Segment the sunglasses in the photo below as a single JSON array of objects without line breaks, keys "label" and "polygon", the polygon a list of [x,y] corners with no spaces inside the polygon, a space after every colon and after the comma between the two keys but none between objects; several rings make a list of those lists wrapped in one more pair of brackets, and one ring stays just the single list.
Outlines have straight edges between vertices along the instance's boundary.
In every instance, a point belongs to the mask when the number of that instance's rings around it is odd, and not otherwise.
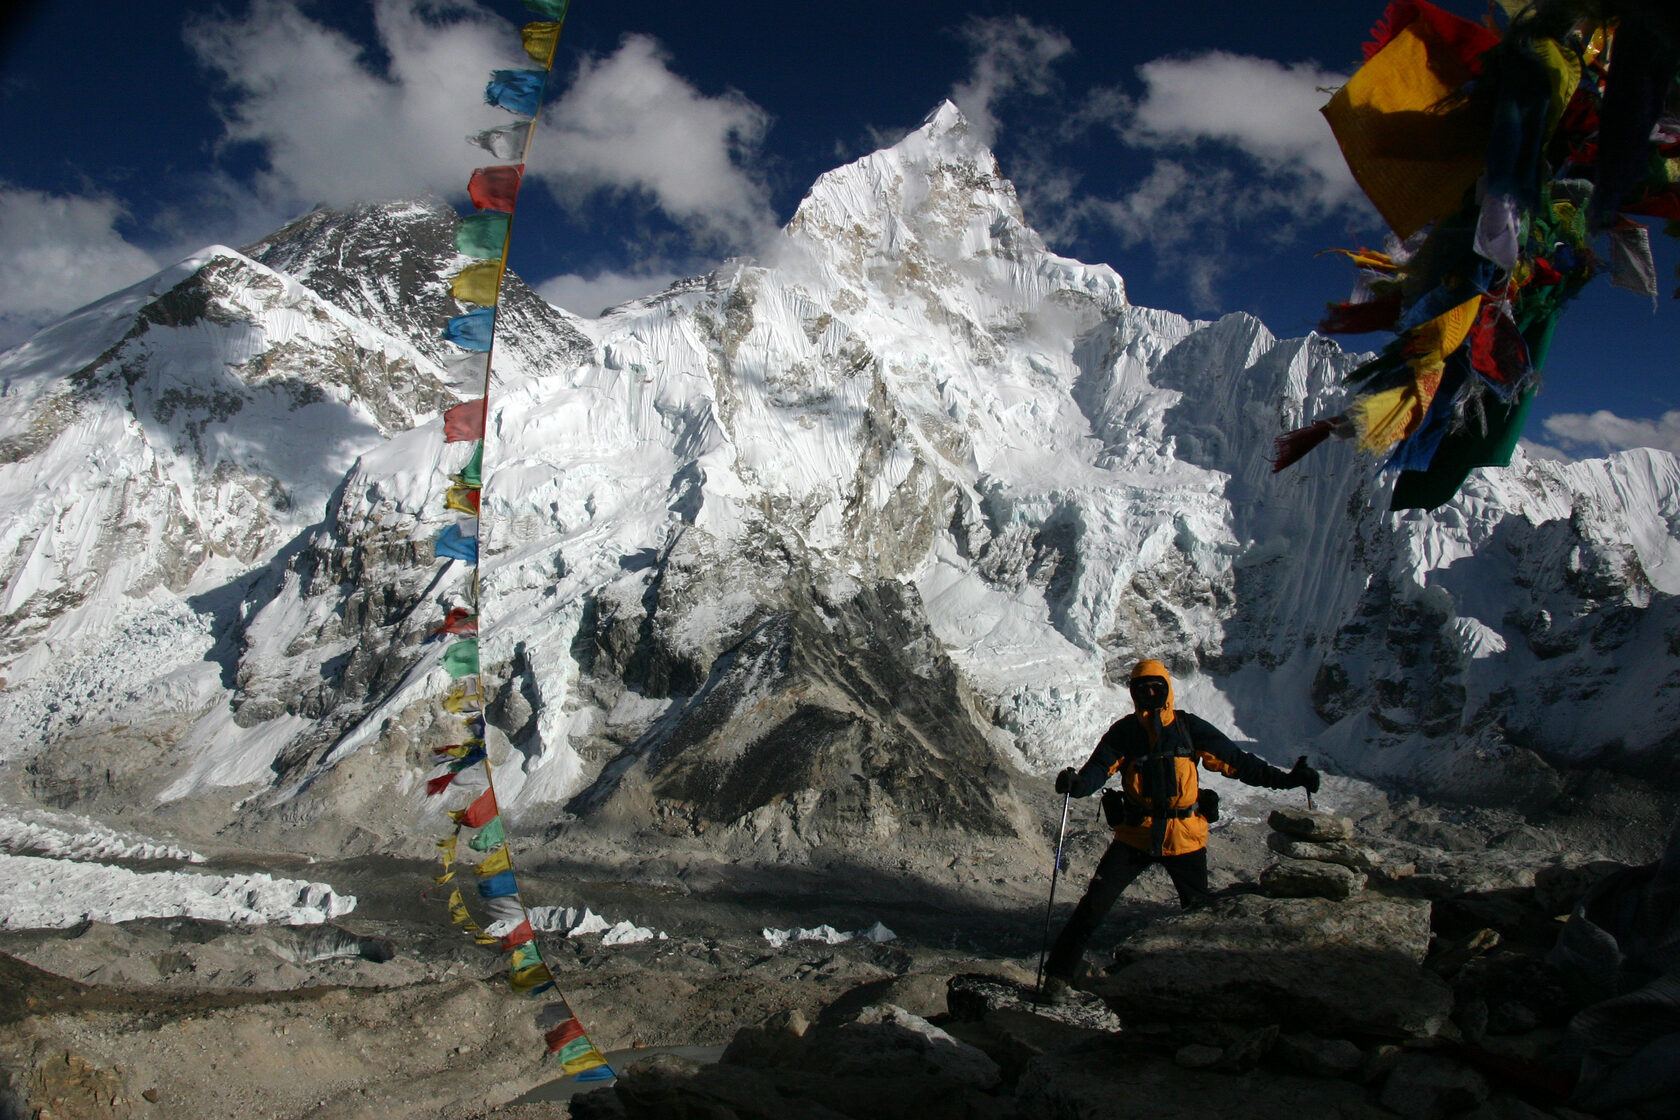
[{"label": "sunglasses", "polygon": [[1134,700],[1142,706],[1153,708],[1160,707],[1165,703],[1168,693],[1168,683],[1158,678],[1141,678],[1130,683],[1130,692]]}]

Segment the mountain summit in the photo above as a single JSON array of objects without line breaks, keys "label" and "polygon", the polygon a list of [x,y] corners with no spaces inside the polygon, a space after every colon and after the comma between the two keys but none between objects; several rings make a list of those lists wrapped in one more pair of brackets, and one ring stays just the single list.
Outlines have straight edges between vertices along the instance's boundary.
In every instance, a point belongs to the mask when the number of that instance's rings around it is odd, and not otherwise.
[{"label": "mountain summit", "polygon": [[[1020,783],[1080,757],[1127,702],[1123,680],[1136,658],[1161,658],[1181,681],[1182,703],[1278,761],[1306,752],[1333,768],[1453,797],[1544,803],[1583,764],[1672,775],[1680,684],[1680,471],[1660,452],[1484,471],[1435,515],[1378,511],[1371,469],[1338,447],[1282,477],[1265,460],[1273,435],[1321,412],[1355,358],[1320,337],[1280,341],[1246,314],[1204,323],[1130,305],[1114,271],[1054,255],[1027,224],[995,160],[948,103],[899,143],[819,178],[773,250],[582,321],[515,287],[490,397],[482,551],[490,740],[503,807],[579,836],[629,837],[755,860],[985,857],[1032,834]],[[446,674],[426,633],[456,597],[458,573],[430,558],[451,466],[436,413],[454,399],[437,336],[454,258],[446,207],[405,203],[310,215],[242,253],[217,249],[78,313],[0,358],[0,549],[7,760],[22,763],[28,793],[56,804],[115,807],[146,799],[193,826],[285,831],[318,850],[384,847],[441,822],[422,789],[432,746],[444,742]]]}]

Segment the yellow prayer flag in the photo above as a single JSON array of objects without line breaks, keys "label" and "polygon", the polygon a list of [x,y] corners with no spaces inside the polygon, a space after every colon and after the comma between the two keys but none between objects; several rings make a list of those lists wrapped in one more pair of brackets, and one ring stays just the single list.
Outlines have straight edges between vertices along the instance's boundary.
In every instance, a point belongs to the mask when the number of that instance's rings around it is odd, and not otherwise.
[{"label": "yellow prayer flag", "polygon": [[546,68],[551,68],[562,26],[560,22],[535,22],[523,26],[521,33],[522,44],[528,55]]},{"label": "yellow prayer flag", "polygon": [[478,502],[479,491],[475,488],[456,485],[446,490],[445,505],[447,509],[478,517],[480,512]]},{"label": "yellow prayer flag", "polygon": [[1484,113],[1466,100],[1442,104],[1466,76],[1462,65],[1445,47],[1433,51],[1419,21],[1403,28],[1351,77],[1322,110],[1355,178],[1395,233],[1404,239],[1436,219],[1457,210],[1484,167],[1488,128]]},{"label": "yellow prayer flag", "polygon": [[1567,105],[1580,84],[1582,65],[1580,57],[1572,51],[1567,50],[1551,38],[1538,38],[1534,44],[1535,52],[1545,65],[1551,84],[1545,135],[1549,139],[1558,124]]},{"label": "yellow prayer flag", "polygon": [[563,1062],[561,1068],[569,1075],[579,1073],[605,1065],[606,1061],[599,1051],[593,1049],[588,1052],[574,1059]]},{"label": "yellow prayer flag", "polygon": [[477,928],[470,915],[459,889],[453,889],[448,901],[448,911],[452,923],[473,929]]},{"label": "yellow prayer flag", "polygon": [[[482,700],[476,682],[470,690],[462,689],[447,695],[442,704],[443,708],[450,713],[457,714],[470,711],[477,712],[481,706]],[[448,754],[452,757],[464,757],[478,741],[470,741],[451,748]]]},{"label": "yellow prayer flag", "polygon": [[475,872],[481,877],[485,877],[512,869],[511,853],[507,845],[503,844],[474,867]]},{"label": "yellow prayer flag", "polygon": [[1413,382],[1360,398],[1350,410],[1360,434],[1360,447],[1368,452],[1384,449],[1416,430],[1432,402],[1441,382],[1446,358],[1464,342],[1477,318],[1482,298],[1478,295],[1409,332],[1406,337],[1409,354],[1408,365],[1413,375]]},{"label": "yellow prayer flag", "polygon": [[446,868],[455,859],[459,837],[458,832],[437,841],[436,845],[439,850],[441,858]]},{"label": "yellow prayer flag", "polygon": [[467,266],[451,280],[450,291],[456,299],[485,306],[494,306],[497,302],[502,273],[502,263],[499,259],[476,262]]},{"label": "yellow prayer flag", "polygon": [[553,978],[546,965],[541,963],[509,974],[509,981],[512,988],[516,993],[524,993],[544,984],[552,982]]}]

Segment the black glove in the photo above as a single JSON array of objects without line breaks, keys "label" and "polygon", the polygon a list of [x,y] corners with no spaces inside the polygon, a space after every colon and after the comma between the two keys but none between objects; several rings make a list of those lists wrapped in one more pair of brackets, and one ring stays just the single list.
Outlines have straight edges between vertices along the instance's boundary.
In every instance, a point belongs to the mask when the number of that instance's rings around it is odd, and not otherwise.
[{"label": "black glove", "polygon": [[1078,772],[1075,768],[1068,767],[1059,772],[1055,780],[1055,792],[1059,794],[1066,794],[1070,793],[1077,778]]},{"label": "black glove", "polygon": [[1309,766],[1305,755],[1299,757],[1293,768],[1288,773],[1290,785],[1302,788],[1310,794],[1317,793],[1320,787],[1321,780],[1319,771]]}]

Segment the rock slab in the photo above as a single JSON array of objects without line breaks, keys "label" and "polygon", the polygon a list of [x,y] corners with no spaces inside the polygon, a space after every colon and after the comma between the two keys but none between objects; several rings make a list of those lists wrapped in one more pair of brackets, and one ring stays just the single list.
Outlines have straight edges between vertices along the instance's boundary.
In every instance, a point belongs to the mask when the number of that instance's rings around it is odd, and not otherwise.
[{"label": "rock slab", "polygon": [[1363,897],[1342,904],[1320,899],[1276,899],[1244,894],[1158,922],[1123,942],[1116,952],[1120,962],[1097,990],[1126,1023],[1214,1021],[1278,1025],[1291,1032],[1307,1031],[1328,1036],[1351,1033],[1401,1038],[1432,1036],[1444,1025],[1453,1002],[1447,984],[1421,967],[1430,938],[1430,904],[1422,900]]}]

